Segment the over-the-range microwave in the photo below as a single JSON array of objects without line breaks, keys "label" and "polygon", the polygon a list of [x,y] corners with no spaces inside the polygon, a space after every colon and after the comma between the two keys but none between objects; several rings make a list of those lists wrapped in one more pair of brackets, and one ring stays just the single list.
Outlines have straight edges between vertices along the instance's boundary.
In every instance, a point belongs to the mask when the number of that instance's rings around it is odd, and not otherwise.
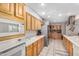
[{"label": "over-the-range microwave", "polygon": [[20,22],[7,19],[1,18],[0,19],[0,37],[10,35],[17,34],[24,33],[24,24]]}]

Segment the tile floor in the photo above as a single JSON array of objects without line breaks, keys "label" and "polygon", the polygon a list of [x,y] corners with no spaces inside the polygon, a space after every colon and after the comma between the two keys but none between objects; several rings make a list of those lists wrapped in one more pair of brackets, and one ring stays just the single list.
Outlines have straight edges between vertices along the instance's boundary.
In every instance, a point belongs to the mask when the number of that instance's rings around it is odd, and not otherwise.
[{"label": "tile floor", "polygon": [[44,47],[39,56],[68,56],[67,52],[63,44],[62,40],[52,40],[51,42],[50,40],[48,47]]}]

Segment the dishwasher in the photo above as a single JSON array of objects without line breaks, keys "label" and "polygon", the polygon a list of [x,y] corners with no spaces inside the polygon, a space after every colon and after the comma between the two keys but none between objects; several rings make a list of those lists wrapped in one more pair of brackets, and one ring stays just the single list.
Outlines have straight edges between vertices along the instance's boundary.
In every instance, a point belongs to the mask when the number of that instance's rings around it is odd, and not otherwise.
[{"label": "dishwasher", "polygon": [[25,54],[25,43],[22,43],[18,45],[11,48],[4,51],[0,52],[0,56],[24,56]]}]

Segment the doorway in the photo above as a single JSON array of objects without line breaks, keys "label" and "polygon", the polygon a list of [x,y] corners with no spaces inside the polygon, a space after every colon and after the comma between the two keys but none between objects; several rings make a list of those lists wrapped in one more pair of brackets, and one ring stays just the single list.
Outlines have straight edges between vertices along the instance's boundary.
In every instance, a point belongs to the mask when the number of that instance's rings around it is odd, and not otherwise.
[{"label": "doorway", "polygon": [[48,38],[51,39],[61,40],[62,38],[62,33],[61,35],[62,31],[62,26],[59,24],[51,24],[53,25],[49,25],[48,28]]}]

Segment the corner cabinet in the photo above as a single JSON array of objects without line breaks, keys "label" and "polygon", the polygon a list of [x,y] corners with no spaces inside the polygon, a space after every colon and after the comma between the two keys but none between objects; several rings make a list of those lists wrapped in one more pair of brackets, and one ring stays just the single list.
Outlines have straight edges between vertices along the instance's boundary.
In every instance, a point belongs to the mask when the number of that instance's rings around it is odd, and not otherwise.
[{"label": "corner cabinet", "polygon": [[24,19],[25,13],[24,15],[25,11],[25,7],[24,4],[20,3],[15,3],[14,7],[15,9],[15,14],[14,15],[19,18]]},{"label": "corner cabinet", "polygon": [[14,13],[14,4],[12,3],[0,3],[0,12],[11,15],[15,14]]}]

